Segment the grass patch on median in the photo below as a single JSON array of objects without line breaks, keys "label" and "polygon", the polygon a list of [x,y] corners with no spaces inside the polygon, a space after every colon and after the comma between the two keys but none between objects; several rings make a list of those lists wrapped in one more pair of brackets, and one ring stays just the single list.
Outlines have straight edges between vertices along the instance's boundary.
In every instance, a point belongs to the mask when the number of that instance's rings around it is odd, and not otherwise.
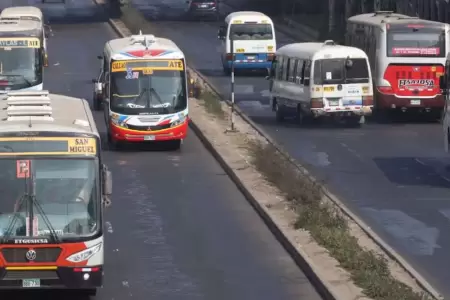
[{"label": "grass patch on median", "polygon": [[208,112],[220,118],[221,119],[225,119],[225,113],[222,106],[221,100],[214,94],[209,91],[205,90],[204,89],[201,93],[200,97],[207,112]]},{"label": "grass patch on median", "polygon": [[323,202],[323,191],[320,185],[311,181],[308,177],[302,174],[270,144],[264,145],[253,140],[248,147],[254,164],[258,171],[264,175],[266,179],[284,193],[287,200],[297,214],[295,225],[297,229],[301,228],[307,230],[318,244],[326,248],[332,256],[339,262],[341,267],[348,271],[356,285],[362,288],[366,296],[376,300],[429,300],[434,298],[414,292],[409,286],[392,277],[385,259],[373,251],[369,251],[359,246],[357,239],[349,233],[347,221],[338,210],[329,204]]}]

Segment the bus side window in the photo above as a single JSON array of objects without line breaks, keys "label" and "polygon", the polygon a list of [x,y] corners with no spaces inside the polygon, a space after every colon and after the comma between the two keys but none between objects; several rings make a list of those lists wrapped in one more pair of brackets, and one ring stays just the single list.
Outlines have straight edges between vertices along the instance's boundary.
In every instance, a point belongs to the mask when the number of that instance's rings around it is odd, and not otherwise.
[{"label": "bus side window", "polygon": [[290,59],[289,58],[285,58],[284,62],[283,63],[283,71],[281,80],[286,81],[288,80],[289,67],[289,63]]},{"label": "bus side window", "polygon": [[296,61],[298,60],[291,58],[289,61],[289,76],[288,81],[291,82],[295,82],[296,72],[295,73]]},{"label": "bus side window", "polygon": [[306,60],[304,63],[304,66],[302,74],[302,82],[305,86],[309,86],[310,84],[310,80],[311,66],[311,62],[310,60]]},{"label": "bus side window", "polygon": [[296,66],[295,82],[298,84],[302,84],[302,76],[303,60],[299,59],[297,59]]},{"label": "bus side window", "polygon": [[284,57],[280,56],[279,55],[278,60],[276,74],[276,78],[277,80],[281,80],[282,78],[283,67],[284,61]]},{"label": "bus side window", "polygon": [[322,80],[321,79],[321,65],[319,60],[317,60],[314,62],[313,71],[313,83],[317,85],[321,84]]}]

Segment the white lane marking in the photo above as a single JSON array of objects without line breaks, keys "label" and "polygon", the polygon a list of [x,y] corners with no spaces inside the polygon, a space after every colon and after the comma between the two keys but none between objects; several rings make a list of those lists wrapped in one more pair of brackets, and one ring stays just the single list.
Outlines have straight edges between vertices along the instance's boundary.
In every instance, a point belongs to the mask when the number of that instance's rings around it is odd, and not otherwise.
[{"label": "white lane marking", "polygon": [[440,232],[436,227],[430,227],[426,224],[414,218],[399,210],[385,209],[364,208],[363,210],[388,233],[395,238],[396,243],[401,243],[404,249],[415,255],[428,256],[433,256],[435,249],[442,248],[437,243]]}]

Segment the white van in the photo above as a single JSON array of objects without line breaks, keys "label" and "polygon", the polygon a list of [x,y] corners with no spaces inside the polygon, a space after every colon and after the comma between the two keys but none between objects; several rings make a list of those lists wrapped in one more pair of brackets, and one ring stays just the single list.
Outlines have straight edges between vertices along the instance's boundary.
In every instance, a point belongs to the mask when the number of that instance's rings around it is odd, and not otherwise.
[{"label": "white van", "polygon": [[219,28],[218,37],[222,42],[221,51],[221,58],[224,72],[229,75],[231,71],[232,53],[231,39],[234,43],[233,51],[235,54],[234,69],[269,69],[276,50],[275,30],[272,20],[264,14],[259,12],[245,11],[230,13],[225,19],[225,23]]},{"label": "white van", "polygon": [[43,42],[44,56],[44,66],[48,66],[47,38],[51,30],[49,26],[45,24],[44,16],[42,12],[38,7],[30,6],[19,6],[15,7],[10,7],[3,9],[0,15],[0,19],[5,20],[26,20],[35,21],[40,23],[42,27],[42,36],[41,38]]},{"label": "white van", "polygon": [[301,123],[321,117],[332,117],[343,119],[355,125],[360,124],[364,116],[371,115],[373,107],[373,97],[372,78],[368,58],[364,51],[357,48],[337,45],[333,41],[329,40],[322,43],[294,43],[282,47],[276,52],[269,76],[265,77],[270,81],[271,105],[276,114],[277,121],[282,121],[287,117],[297,117]]}]

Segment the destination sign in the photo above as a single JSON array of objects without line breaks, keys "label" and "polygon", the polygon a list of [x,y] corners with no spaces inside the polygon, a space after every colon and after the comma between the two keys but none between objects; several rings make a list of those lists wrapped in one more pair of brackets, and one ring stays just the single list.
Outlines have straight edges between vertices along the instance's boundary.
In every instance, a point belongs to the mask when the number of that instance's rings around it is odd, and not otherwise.
[{"label": "destination sign", "polygon": [[40,40],[37,38],[0,38],[0,47],[29,48],[40,48]]},{"label": "destination sign", "polygon": [[73,155],[92,156],[97,154],[97,146],[95,138],[78,138],[34,137],[18,138],[13,137],[9,138],[0,138],[0,156],[35,155]]},{"label": "destination sign", "polygon": [[138,60],[140,61],[132,60],[126,61],[112,61],[112,72],[126,72],[128,68],[134,71],[139,71],[160,70],[165,70],[184,71],[184,65],[182,60]]}]

